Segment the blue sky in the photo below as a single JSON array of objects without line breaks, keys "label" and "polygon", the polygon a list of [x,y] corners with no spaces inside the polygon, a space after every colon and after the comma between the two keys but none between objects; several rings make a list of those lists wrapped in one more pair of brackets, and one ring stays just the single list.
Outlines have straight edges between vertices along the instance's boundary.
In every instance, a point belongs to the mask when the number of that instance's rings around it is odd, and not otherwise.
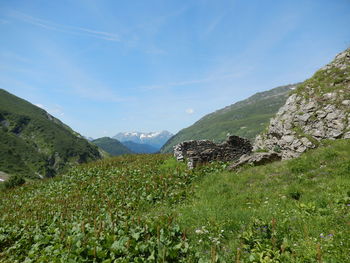
[{"label": "blue sky", "polygon": [[255,93],[283,85],[302,81],[311,76],[313,72],[333,59],[335,55],[350,46],[350,0],[248,0],[127,0],[123,1],[83,0],[38,1],[32,0],[0,0],[0,87],[35,104],[44,108],[83,135],[93,137],[112,136],[121,131],[150,131],[167,130],[175,132],[190,125],[206,114],[243,99]]}]

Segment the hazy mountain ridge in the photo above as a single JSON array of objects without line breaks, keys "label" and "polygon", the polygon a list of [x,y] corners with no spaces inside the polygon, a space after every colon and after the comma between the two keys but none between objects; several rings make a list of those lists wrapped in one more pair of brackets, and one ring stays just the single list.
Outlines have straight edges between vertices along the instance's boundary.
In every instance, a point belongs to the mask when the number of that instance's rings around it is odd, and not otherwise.
[{"label": "hazy mountain ridge", "polygon": [[122,144],[122,143],[115,139],[107,137],[101,137],[103,138],[99,138],[92,141],[92,143],[96,145],[108,153],[113,156],[116,156],[124,154],[131,154],[134,152],[128,148]]},{"label": "hazy mountain ridge", "polygon": [[155,153],[159,151],[160,150],[148,144],[137,143],[130,141],[125,141],[121,143],[135,153],[140,153],[140,154],[144,153],[146,154],[151,153]]},{"label": "hazy mountain ridge", "polygon": [[257,93],[247,99],[223,108],[205,116],[190,126],[180,131],[175,135],[160,149],[164,153],[173,151],[172,147],[183,141],[190,140],[210,139],[216,142],[225,140],[228,133],[232,135],[238,135],[253,140],[257,134],[263,131],[268,124],[269,120],[273,117],[278,110],[285,102],[290,91],[296,88],[297,84],[278,87],[264,92]]},{"label": "hazy mountain ridge", "polygon": [[121,132],[112,137],[120,141],[120,142],[124,142],[129,141],[140,144],[147,144],[157,149],[158,150],[174,135],[169,132],[164,130],[165,131],[155,132]]},{"label": "hazy mountain ridge", "polygon": [[79,134],[56,118],[52,116],[42,109],[22,99],[17,97],[0,88],[0,170],[9,174],[19,174],[28,177],[33,177],[53,176],[59,172],[72,165],[77,163],[81,163],[101,158],[98,148],[87,141]]}]

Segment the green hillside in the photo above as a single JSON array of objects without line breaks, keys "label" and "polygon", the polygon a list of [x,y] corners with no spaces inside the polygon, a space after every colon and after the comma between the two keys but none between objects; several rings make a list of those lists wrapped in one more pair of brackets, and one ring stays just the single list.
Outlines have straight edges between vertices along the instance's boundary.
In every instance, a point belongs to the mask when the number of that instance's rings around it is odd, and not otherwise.
[{"label": "green hillside", "polygon": [[151,153],[155,153],[159,151],[158,149],[148,144],[137,143],[130,141],[126,141],[122,142],[122,144],[131,150],[136,153],[144,153],[146,154]]},{"label": "green hillside", "polygon": [[183,141],[190,140],[208,139],[218,142],[225,140],[228,133],[244,137],[253,140],[257,134],[264,130],[270,119],[285,102],[291,89],[296,87],[296,85],[288,85],[286,86],[278,87],[265,92],[258,93],[245,100],[236,103],[207,115],[189,127],[182,130],[175,135],[162,147],[161,152],[165,153],[172,152],[173,146]]},{"label": "green hillside", "polygon": [[237,172],[225,171],[226,164],[215,163],[189,171],[184,163],[178,163],[168,155],[126,155],[83,165],[73,168],[65,175],[50,180],[36,181],[14,189],[0,192],[0,262],[190,262],[350,262],[350,176],[350,140],[324,142],[322,147],[311,151],[294,160],[280,162],[258,167],[246,167]]},{"label": "green hillside", "polygon": [[130,154],[134,153],[120,142],[118,140],[107,137],[101,137],[103,138],[99,138],[92,141],[92,143],[96,145],[108,153],[113,156],[116,156],[126,154]]},{"label": "green hillside", "polygon": [[100,154],[96,146],[92,145],[66,125],[43,110],[26,101],[15,96],[0,88],[0,171],[10,174],[17,174],[28,178],[47,177],[51,177],[64,170],[69,166],[101,158]]}]

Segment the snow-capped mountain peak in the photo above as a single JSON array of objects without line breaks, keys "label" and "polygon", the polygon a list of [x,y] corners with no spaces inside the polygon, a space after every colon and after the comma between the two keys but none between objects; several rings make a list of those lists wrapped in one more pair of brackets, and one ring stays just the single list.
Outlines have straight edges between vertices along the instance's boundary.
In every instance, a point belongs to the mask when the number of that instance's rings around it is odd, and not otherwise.
[{"label": "snow-capped mountain peak", "polygon": [[134,131],[130,132],[121,132],[112,137],[122,142],[129,141],[135,142],[136,143],[147,144],[152,146],[158,149],[160,149],[167,141],[169,139],[174,135],[167,131],[147,132],[141,132]]}]

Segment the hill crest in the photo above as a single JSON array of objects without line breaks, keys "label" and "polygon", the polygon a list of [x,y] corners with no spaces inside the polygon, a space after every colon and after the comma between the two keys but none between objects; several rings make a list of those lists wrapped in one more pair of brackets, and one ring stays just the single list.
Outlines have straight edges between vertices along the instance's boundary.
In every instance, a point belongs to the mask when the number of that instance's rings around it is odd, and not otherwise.
[{"label": "hill crest", "polygon": [[209,114],[203,117],[192,125],[180,131],[170,139],[161,149],[162,153],[172,152],[173,146],[184,141],[191,140],[197,140],[208,139],[217,142],[225,141],[227,134],[235,135],[249,139],[254,140],[255,136],[261,132],[267,126],[270,119],[285,102],[288,96],[289,92],[296,88],[297,84],[278,87],[264,92],[257,93],[247,99],[240,101]]}]

